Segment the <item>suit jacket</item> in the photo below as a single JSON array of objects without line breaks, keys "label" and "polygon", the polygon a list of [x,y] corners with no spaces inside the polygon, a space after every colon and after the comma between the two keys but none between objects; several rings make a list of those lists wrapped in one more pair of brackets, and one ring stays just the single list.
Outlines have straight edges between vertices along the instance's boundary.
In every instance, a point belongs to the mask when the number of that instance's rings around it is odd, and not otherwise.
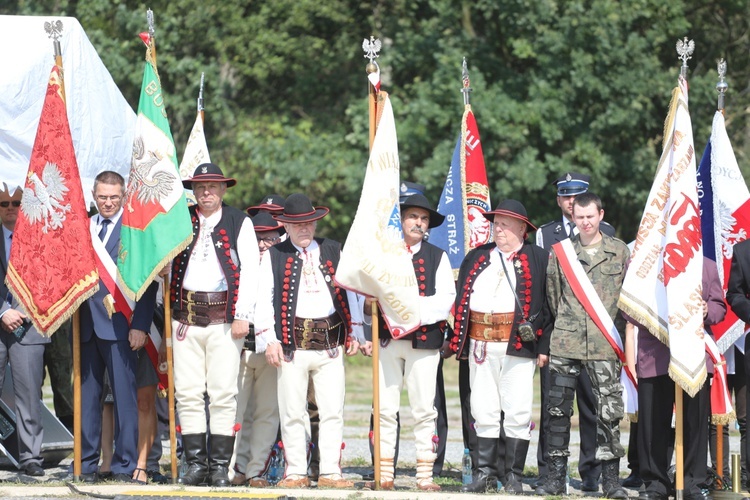
[{"label": "suit jacket", "polygon": [[738,243],[733,247],[733,253],[730,274],[726,296],[727,302],[732,310],[738,317],[741,320],[746,323],[750,323],[750,240],[746,240]]},{"label": "suit jacket", "polygon": [[[154,281],[135,306],[130,325],[126,316],[118,312],[110,318],[104,305],[104,299],[109,292],[104,283],[100,279],[99,290],[81,305],[81,341],[86,342],[92,339],[93,334],[103,340],[116,341],[127,341],[130,328],[148,332],[152,321],[158,284]],[[119,248],[122,219],[120,218],[114,227],[105,247],[112,259],[116,262]]]},{"label": "suit jacket", "polygon": [[[0,300],[2,300],[2,306],[0,306],[0,314],[10,309],[18,309],[25,313],[25,311],[14,296],[12,304],[8,304],[6,299],[9,291],[5,283],[8,264],[6,257],[5,240],[4,233],[0,229]],[[50,342],[49,338],[41,335],[33,325],[28,331],[20,343],[23,345],[45,344]],[[0,328],[0,335],[13,335],[9,332],[4,329]]]}]

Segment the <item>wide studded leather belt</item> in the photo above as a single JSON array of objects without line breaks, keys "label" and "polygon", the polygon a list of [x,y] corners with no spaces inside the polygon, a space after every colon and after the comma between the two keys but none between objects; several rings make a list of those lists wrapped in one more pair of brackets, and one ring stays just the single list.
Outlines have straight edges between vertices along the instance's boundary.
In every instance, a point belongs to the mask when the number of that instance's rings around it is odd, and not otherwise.
[{"label": "wide studded leather belt", "polygon": [[501,342],[509,340],[513,324],[515,313],[482,313],[470,310],[469,337],[476,340],[491,342]]},{"label": "wide studded leather belt", "polygon": [[308,318],[295,318],[294,325],[294,333],[295,343],[298,349],[305,350],[330,350],[344,344],[345,336],[345,330],[343,322],[337,312],[325,318],[310,319]]},{"label": "wide studded leather belt", "polygon": [[219,324],[226,323],[227,292],[202,292],[186,290],[182,289],[181,293],[180,308],[174,311],[174,318],[178,321],[187,325],[205,327],[212,324]]}]

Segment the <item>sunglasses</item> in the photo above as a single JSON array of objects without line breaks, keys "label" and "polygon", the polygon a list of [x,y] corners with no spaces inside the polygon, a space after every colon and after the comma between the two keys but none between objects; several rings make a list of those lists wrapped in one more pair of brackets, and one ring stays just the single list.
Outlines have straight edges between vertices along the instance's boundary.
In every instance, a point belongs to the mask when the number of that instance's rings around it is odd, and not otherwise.
[{"label": "sunglasses", "polygon": [[16,208],[21,206],[21,201],[15,200],[13,201],[4,201],[0,202],[0,207],[4,208],[8,208],[11,204],[12,202],[13,207],[17,207]]}]

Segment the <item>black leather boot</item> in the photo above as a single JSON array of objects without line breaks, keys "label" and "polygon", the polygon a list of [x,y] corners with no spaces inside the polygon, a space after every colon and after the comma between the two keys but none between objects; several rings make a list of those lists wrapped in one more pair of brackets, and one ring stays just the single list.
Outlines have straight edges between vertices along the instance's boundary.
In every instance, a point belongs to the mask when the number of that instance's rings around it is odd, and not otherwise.
[{"label": "black leather boot", "polygon": [[515,494],[523,494],[523,485],[522,481],[524,468],[529,445],[529,441],[512,438],[506,438],[505,469],[505,479],[503,482],[504,489],[506,493]]},{"label": "black leather boot", "polygon": [[548,473],[544,484],[536,488],[535,493],[542,496],[557,496],[563,494],[565,490],[566,477],[567,473],[567,456],[550,456],[548,462]]},{"label": "black leather boot", "polygon": [[228,468],[233,452],[235,437],[222,435],[211,435],[211,453],[209,458],[210,480],[210,484],[215,487],[226,487],[230,486],[230,481],[228,477]]},{"label": "black leather boot", "polygon": [[628,494],[619,482],[619,466],[620,458],[606,461],[602,461],[602,491],[606,498],[615,499],[620,499],[624,500],[628,498]]},{"label": "black leather boot", "polygon": [[487,491],[497,491],[498,472],[497,467],[498,441],[496,438],[485,438],[477,437],[477,467],[471,484],[465,485],[461,488],[461,492],[484,493]]},{"label": "black leather boot", "polygon": [[206,484],[208,473],[208,469],[206,441],[206,433],[199,434],[182,434],[183,449],[188,467],[188,469],[182,476],[178,478],[178,484],[196,486]]}]

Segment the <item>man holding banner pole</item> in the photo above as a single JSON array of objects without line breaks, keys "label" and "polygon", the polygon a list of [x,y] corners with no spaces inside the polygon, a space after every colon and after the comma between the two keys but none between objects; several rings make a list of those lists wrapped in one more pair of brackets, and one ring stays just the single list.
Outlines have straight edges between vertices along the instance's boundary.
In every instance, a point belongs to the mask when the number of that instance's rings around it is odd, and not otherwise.
[{"label": "man holding banner pole", "polygon": [[[433,466],[437,456],[436,427],[437,411],[434,404],[438,368],[440,360],[439,350],[442,346],[447,325],[446,320],[456,294],[449,261],[445,252],[423,240],[428,230],[443,223],[445,218],[433,209],[423,194],[413,194],[400,203],[404,240],[411,255],[419,288],[419,310],[421,324],[414,333],[394,339],[383,317],[379,322],[381,345],[379,377],[381,390],[380,407],[381,436],[380,489],[393,489],[395,448],[397,443],[398,415],[401,390],[406,385],[415,426],[417,457],[417,487],[424,491],[439,491],[441,487],[433,482]],[[372,302],[369,298],[365,303],[365,310],[370,310]]]},{"label": "man holding banner pole", "polygon": [[596,458],[602,462],[602,489],[605,497],[627,499],[627,494],[619,484],[619,460],[626,453],[620,442],[619,424],[624,415],[623,388],[620,383],[621,361],[624,357],[622,337],[625,331],[625,321],[619,311],[617,304],[630,253],[625,243],[600,232],[600,224],[604,215],[599,197],[589,192],[577,196],[573,204],[573,217],[579,234],[553,245],[547,270],[547,291],[550,308],[555,319],[549,347],[550,383],[547,408],[543,409],[549,413],[549,426],[546,430],[549,453],[548,475],[545,483],[536,489],[536,494],[546,496],[563,494],[565,488],[573,403],[578,377],[582,370],[587,370],[597,399],[597,447]]}]

